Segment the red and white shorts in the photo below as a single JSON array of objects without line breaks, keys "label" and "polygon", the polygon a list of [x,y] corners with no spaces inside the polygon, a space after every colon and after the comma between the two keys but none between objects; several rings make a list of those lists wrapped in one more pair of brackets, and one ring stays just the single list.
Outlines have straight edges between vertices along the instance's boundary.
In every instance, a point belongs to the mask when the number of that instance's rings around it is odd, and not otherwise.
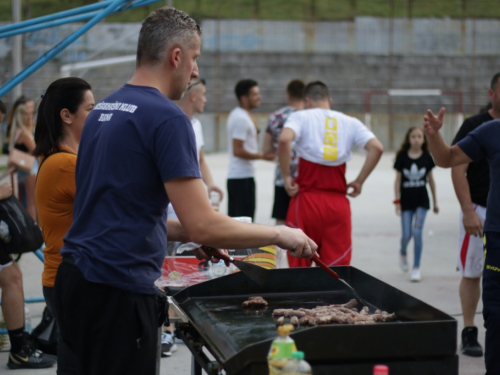
[{"label": "red and white shorts", "polygon": [[[464,277],[473,278],[477,278],[482,277],[484,252],[483,247],[483,238],[479,237],[473,236],[466,232],[463,225],[463,212],[460,210],[459,237],[459,241],[457,265],[457,269],[461,272]],[[475,205],[475,212],[484,224],[487,209],[483,206]]]}]

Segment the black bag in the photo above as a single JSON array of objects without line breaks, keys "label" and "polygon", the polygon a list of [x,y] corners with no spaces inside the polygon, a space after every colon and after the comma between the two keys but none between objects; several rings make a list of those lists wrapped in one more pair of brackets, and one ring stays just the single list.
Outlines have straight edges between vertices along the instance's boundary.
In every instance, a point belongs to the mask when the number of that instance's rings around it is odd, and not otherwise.
[{"label": "black bag", "polygon": [[7,253],[12,254],[20,254],[35,251],[41,247],[44,241],[41,230],[17,198],[11,196],[0,201],[0,240]]},{"label": "black bag", "polygon": [[36,348],[48,354],[57,355],[58,335],[56,320],[50,311],[46,306],[43,312],[42,319],[38,326],[35,328],[31,334],[31,338]]}]

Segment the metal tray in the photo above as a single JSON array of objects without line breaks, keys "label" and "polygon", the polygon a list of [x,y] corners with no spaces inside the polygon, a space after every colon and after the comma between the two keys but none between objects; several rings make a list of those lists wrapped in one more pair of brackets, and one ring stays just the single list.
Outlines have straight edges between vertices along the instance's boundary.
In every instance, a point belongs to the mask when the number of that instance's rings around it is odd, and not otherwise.
[{"label": "metal tray", "polygon": [[[186,288],[173,297],[174,302],[184,313],[192,326],[207,344],[207,348],[227,371],[235,374],[254,364],[265,362],[271,341],[276,337],[276,326],[271,315],[274,308],[297,308],[346,302],[353,297],[348,288],[318,268],[272,269],[265,284],[259,286],[240,272]],[[319,364],[331,364],[356,361],[434,360],[444,357],[456,357],[456,322],[452,317],[409,295],[353,267],[332,267],[338,274],[357,290],[361,297],[377,308],[396,313],[398,320],[394,322],[378,323],[374,325],[346,325],[336,324],[299,328],[291,334],[299,350],[303,350],[308,361]],[[252,295],[261,295],[270,303],[266,312],[250,315],[241,308],[242,302]]]}]

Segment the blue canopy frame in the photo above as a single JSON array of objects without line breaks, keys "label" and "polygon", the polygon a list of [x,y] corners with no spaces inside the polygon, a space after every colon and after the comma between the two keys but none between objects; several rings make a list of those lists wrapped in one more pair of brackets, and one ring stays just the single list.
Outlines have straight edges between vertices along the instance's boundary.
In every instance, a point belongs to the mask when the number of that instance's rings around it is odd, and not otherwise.
[{"label": "blue canopy frame", "polygon": [[46,52],[23,70],[0,87],[0,98],[26,79],[90,29],[103,19],[111,14],[139,7],[160,1],[161,0],[106,0],[101,2],[45,16],[0,27],[0,38],[4,38],[22,34],[69,23],[82,21],[90,19],[87,23]]}]

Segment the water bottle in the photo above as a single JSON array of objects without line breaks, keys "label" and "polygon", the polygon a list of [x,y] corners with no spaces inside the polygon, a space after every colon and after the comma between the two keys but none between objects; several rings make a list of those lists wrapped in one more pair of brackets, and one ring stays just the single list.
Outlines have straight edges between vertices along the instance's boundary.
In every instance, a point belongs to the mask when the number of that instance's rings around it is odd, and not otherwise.
[{"label": "water bottle", "polygon": [[25,326],[25,331],[29,333],[31,333],[32,329],[32,322],[28,307],[27,306],[25,302],[24,307]]},{"label": "water bottle", "polygon": [[292,357],[292,353],[297,351],[295,343],[293,339],[289,336],[290,332],[294,329],[294,326],[290,324],[286,324],[277,328],[278,333],[278,337],[272,342],[271,347],[269,351],[268,358],[269,375],[276,375],[281,374],[283,369],[287,363]]},{"label": "water bottle", "polygon": [[280,375],[286,375],[284,374],[293,375],[300,374],[309,375],[313,374],[311,366],[304,360],[304,352],[300,351],[292,353],[292,358],[287,362],[282,371]]},{"label": "water bottle", "polygon": [[214,263],[215,262],[210,262],[210,272],[213,278],[215,278],[226,275],[227,269],[224,260],[219,260],[218,262]]},{"label": "water bottle", "polygon": [[389,370],[388,366],[384,365],[375,365],[373,369],[373,375],[389,375]]},{"label": "water bottle", "polygon": [[220,198],[221,198],[220,194],[216,191],[211,191],[209,197],[212,208],[216,211],[219,211],[220,205]]}]

